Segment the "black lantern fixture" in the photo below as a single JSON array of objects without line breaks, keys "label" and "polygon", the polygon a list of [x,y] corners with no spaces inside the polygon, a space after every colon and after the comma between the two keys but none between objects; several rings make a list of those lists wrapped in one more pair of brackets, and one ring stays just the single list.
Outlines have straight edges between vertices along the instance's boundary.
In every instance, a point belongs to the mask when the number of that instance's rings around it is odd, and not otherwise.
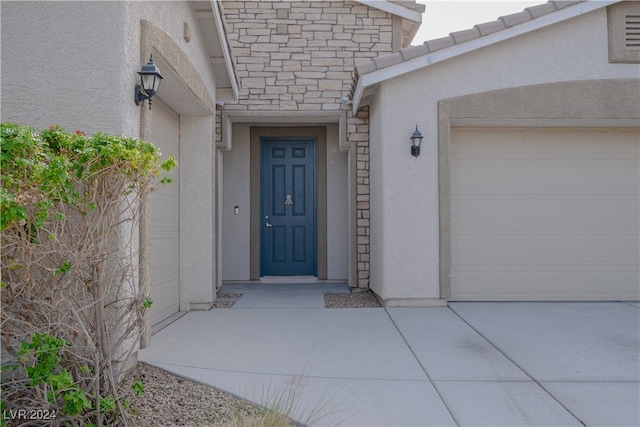
[{"label": "black lantern fixture", "polygon": [[419,130],[417,124],[415,130],[410,138],[412,143],[411,150],[411,155],[417,158],[420,154],[420,147],[423,137]]},{"label": "black lantern fixture", "polygon": [[144,100],[148,100],[149,108],[151,111],[152,98],[157,92],[160,82],[163,78],[160,74],[158,67],[154,63],[151,53],[149,62],[145,65],[142,68],[138,73],[140,76],[140,80],[141,84],[136,84],[135,89],[135,101],[136,105],[140,105]]}]

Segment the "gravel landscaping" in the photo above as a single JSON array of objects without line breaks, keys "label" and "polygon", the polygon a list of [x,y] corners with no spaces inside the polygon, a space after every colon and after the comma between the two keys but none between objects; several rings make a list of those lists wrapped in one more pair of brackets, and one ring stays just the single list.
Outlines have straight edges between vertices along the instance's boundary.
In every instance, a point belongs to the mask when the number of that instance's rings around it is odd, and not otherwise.
[{"label": "gravel landscaping", "polygon": [[242,294],[236,293],[230,293],[218,292],[215,300],[213,304],[213,308],[231,308],[236,301],[242,297]]},{"label": "gravel landscaping", "polygon": [[[199,426],[222,426],[247,425],[239,420],[246,419],[255,419],[265,413],[265,409],[252,403],[208,386],[184,379],[157,368],[139,362],[121,384],[121,392],[126,400],[131,404],[135,411],[135,415],[131,420],[130,425],[138,427]],[[145,388],[141,395],[137,395],[131,387],[137,381],[143,383]],[[283,425],[295,425],[290,423]]]},{"label": "gravel landscaping", "polygon": [[[289,427],[297,425],[281,415],[274,421],[271,413],[262,407],[223,391],[173,375],[158,368],[156,368],[139,362],[129,373],[121,384],[121,394],[135,409],[135,415],[129,424],[138,427],[207,426],[253,426],[260,427],[264,425]],[[351,293],[324,294],[326,308],[368,308],[381,306],[372,291],[359,291]],[[213,309],[230,308],[243,294],[219,292]],[[131,386],[138,380],[144,385],[144,392],[138,396]]]},{"label": "gravel landscaping", "polygon": [[[369,308],[382,307],[374,293],[369,290],[355,291],[351,293],[328,293],[324,294],[325,304],[325,308]],[[213,305],[213,308],[231,308],[242,295],[238,293],[230,293],[218,292],[216,300]]]},{"label": "gravel landscaping", "polygon": [[358,291],[350,293],[336,293],[334,294],[328,293],[324,295],[326,308],[367,308],[382,307],[374,293],[369,290],[365,291]]}]

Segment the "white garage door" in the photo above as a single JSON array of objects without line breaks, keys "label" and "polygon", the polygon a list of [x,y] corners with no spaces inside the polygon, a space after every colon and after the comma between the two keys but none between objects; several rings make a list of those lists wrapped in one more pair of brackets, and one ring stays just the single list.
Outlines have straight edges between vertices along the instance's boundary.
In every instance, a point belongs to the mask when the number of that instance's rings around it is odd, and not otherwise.
[{"label": "white garage door", "polygon": [[452,130],[451,169],[452,300],[638,300],[640,291],[639,258],[640,131],[636,129],[499,129],[458,128]]},{"label": "white garage door", "polygon": [[[155,191],[150,195],[151,205],[150,219],[151,249],[151,297],[153,301],[151,309],[151,324],[154,325],[173,314],[179,310],[179,282],[180,278],[179,261],[180,257],[179,246],[179,205],[180,195],[179,174],[176,168],[170,176],[173,180],[172,184],[164,185],[158,185]],[[152,142],[159,147],[162,154],[161,162],[165,160],[170,156],[174,156],[179,162],[179,116],[159,102],[154,99],[152,114]]]}]

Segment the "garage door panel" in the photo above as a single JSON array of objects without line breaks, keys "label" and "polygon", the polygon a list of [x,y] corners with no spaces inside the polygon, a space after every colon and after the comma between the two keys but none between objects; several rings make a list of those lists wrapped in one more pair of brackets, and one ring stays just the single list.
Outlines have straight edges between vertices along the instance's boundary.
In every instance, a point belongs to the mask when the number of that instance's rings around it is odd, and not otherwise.
[{"label": "garage door panel", "polygon": [[619,194],[637,195],[640,191],[640,176],[638,172],[639,168],[637,160],[631,159],[629,160],[619,160],[615,162],[615,177],[616,175],[615,188]]},{"label": "garage door panel", "polygon": [[509,194],[525,192],[530,192],[535,186],[535,178],[530,172],[529,162],[509,159],[506,161],[497,163],[492,159],[460,159],[455,161],[455,165],[452,169],[451,178],[452,184],[460,194]]},{"label": "garage door panel", "polygon": [[637,269],[625,269],[617,272],[618,276],[618,280],[620,291],[620,300],[633,300],[637,301],[640,293],[640,271]]},{"label": "garage door panel", "polygon": [[594,130],[585,131],[567,130],[540,130],[531,132],[532,136],[533,152],[540,154],[568,154],[572,156],[583,154],[606,154],[610,153],[611,146],[609,138],[609,132],[604,130],[600,131]]},{"label": "garage door panel", "polygon": [[178,258],[179,254],[179,248],[175,241],[174,234],[172,233],[162,236],[159,232],[151,241],[151,256],[154,262],[153,281],[154,285],[158,281],[156,275],[168,268],[172,269],[174,277],[179,268]]},{"label": "garage door panel", "polygon": [[479,135],[472,130],[461,129],[457,131],[456,139],[452,142],[452,152],[459,156],[467,154],[472,154],[482,156],[487,156],[494,155],[503,156],[506,154],[522,154],[528,152],[527,141],[527,134],[524,130],[514,129],[503,129],[491,134],[485,134]]},{"label": "garage door panel", "polygon": [[[152,317],[152,324],[156,324],[161,320],[166,318],[177,312],[179,309],[178,301],[174,297],[175,291],[174,287],[175,285],[169,275],[166,281],[160,281],[154,284],[153,295],[154,304],[156,307]],[[163,301],[167,301],[170,303],[155,304],[156,301],[160,302]]]},{"label": "garage door panel", "polygon": [[481,227],[494,227],[499,224],[502,227],[523,227],[531,223],[535,210],[535,206],[528,198],[518,198],[514,197],[510,198],[491,196],[460,196],[456,200],[452,200],[451,204],[452,220],[456,222],[462,228],[466,226]]},{"label": "garage door panel", "polygon": [[535,241],[535,253],[534,255],[536,260],[547,260],[555,262],[570,262],[581,261],[587,264],[613,258],[613,247],[616,239],[607,234],[599,234],[585,235],[584,233],[579,235],[564,233],[555,233],[552,235],[542,236],[538,236]]},{"label": "garage door panel", "polygon": [[637,234],[635,235],[630,229],[628,232],[619,236],[616,240],[617,244],[615,250],[615,258],[624,264],[631,265],[639,259],[640,259],[640,239]]},{"label": "garage door panel", "polygon": [[464,295],[466,300],[526,300],[528,295],[529,279],[530,274],[528,270],[498,270],[484,271],[480,269],[458,270],[455,278],[452,283],[452,293],[455,295]]},{"label": "garage door panel", "polygon": [[[587,270],[583,269],[577,270],[549,270],[538,272],[535,281],[537,287],[536,294],[540,300],[575,300],[576,291],[580,292],[581,300],[637,300],[640,290],[638,285],[640,278],[638,271],[613,269]],[[567,289],[566,284],[570,282],[575,284],[575,289]],[[616,295],[612,299],[612,292]]]},{"label": "garage door panel", "polygon": [[513,262],[521,262],[529,258],[530,254],[529,236],[526,234],[520,234],[516,235],[510,234],[463,234],[462,233],[453,237],[454,242],[453,249],[453,256],[462,263],[483,263],[490,262],[502,264]]},{"label": "garage door panel", "polygon": [[[152,225],[154,232],[153,239],[162,238],[168,238],[175,239],[175,235],[178,231],[179,227],[176,226],[175,219],[175,215],[167,215],[168,217],[164,220],[160,220],[158,219],[152,220]],[[158,211],[158,216],[163,216],[163,214],[167,214],[167,211],[163,211],[162,214]]]},{"label": "garage door panel", "polygon": [[173,231],[177,231],[178,227],[176,220],[178,213],[176,202],[178,195],[176,194],[167,194],[153,191],[151,199],[151,208],[154,213],[152,220],[154,224],[153,225],[164,228],[169,228]]},{"label": "garage door panel", "polygon": [[619,218],[618,225],[625,227],[638,227],[639,220],[640,216],[640,198],[633,198],[621,197],[617,204],[618,211],[617,212],[617,218]]},{"label": "garage door panel", "polygon": [[169,283],[174,281],[174,272],[178,265],[175,259],[165,259],[166,263],[158,266],[154,269],[154,285],[159,287],[163,284]]},{"label": "garage door panel", "polygon": [[[451,178],[451,291],[453,300],[603,300],[640,299],[640,226],[640,171],[639,162],[640,132],[636,130],[598,129],[528,129],[514,130],[467,128],[452,130],[452,141]],[[499,151],[507,145],[511,137],[517,149]]]},{"label": "garage door panel", "polygon": [[[582,269],[544,270],[536,272],[535,278],[536,288],[535,295],[542,300],[570,300],[575,298],[575,293],[578,291],[582,298],[589,300],[610,299],[607,294],[611,292],[607,285],[615,285],[617,281],[615,271],[607,270]],[[573,289],[567,289],[566,283],[573,283]]]},{"label": "garage door panel", "polygon": [[618,132],[619,144],[619,152],[626,154],[640,154],[640,132],[636,130],[622,130]]},{"label": "garage door panel", "polygon": [[535,193],[542,194],[607,194],[611,191],[610,184],[613,171],[608,163],[598,159],[551,159],[537,161],[538,166]]},{"label": "garage door panel", "polygon": [[602,197],[583,198],[579,197],[557,196],[553,198],[536,197],[534,205],[536,224],[543,227],[575,227],[596,226],[607,222],[615,213],[615,207],[611,205],[610,198],[606,196]]},{"label": "garage door panel", "polygon": [[174,312],[178,311],[178,301],[174,298],[175,290],[175,285],[173,272],[176,265],[169,264],[162,268],[158,268],[155,273],[154,276],[153,300],[160,303],[155,306],[158,308],[157,313],[163,313],[169,311],[173,314]]},{"label": "garage door panel", "polygon": [[[180,267],[179,233],[180,201],[180,193],[179,172],[175,169],[171,175],[173,182],[167,185],[159,185],[150,195],[151,295],[153,302],[151,308],[151,325],[156,324],[179,310]],[[154,103],[152,122],[152,141],[162,152],[161,162],[173,155],[179,162],[179,116],[160,102]]]},{"label": "garage door panel", "polygon": [[[489,301],[512,300],[576,300],[576,290],[580,291],[580,300],[611,300],[611,292],[616,291],[619,300],[636,300],[639,291],[638,285],[640,278],[638,271],[632,270],[591,269],[586,271],[583,267],[579,269],[549,269],[537,271],[521,270],[493,270],[489,271],[469,269],[459,271],[456,275],[456,279],[452,285],[452,292],[456,295],[463,295],[462,300],[482,300]],[[573,289],[568,289],[565,284],[569,282],[576,284]]]}]

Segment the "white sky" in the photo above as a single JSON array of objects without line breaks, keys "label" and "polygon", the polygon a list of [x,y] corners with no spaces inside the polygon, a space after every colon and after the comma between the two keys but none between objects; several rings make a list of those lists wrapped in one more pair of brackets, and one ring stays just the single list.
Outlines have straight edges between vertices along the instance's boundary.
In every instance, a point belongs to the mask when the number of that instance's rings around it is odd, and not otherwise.
[{"label": "white sky", "polygon": [[426,5],[422,24],[411,45],[419,45],[425,41],[445,36],[452,32],[471,28],[476,24],[495,20],[500,16],[518,12],[529,6],[545,3],[545,0],[530,1],[510,0],[495,1],[479,0],[451,0],[445,1],[417,0],[418,2]]}]

